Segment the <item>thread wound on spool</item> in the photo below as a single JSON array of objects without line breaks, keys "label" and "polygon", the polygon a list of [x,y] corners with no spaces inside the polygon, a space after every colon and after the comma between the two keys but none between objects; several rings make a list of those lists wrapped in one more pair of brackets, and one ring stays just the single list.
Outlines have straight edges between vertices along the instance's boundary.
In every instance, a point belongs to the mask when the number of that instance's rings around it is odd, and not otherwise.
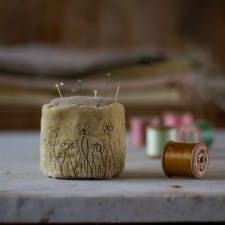
[{"label": "thread wound on spool", "polygon": [[188,124],[190,125],[183,125],[177,128],[177,141],[180,142],[200,142],[202,139],[201,133],[199,129],[194,125],[192,124]]},{"label": "thread wound on spool", "polygon": [[179,122],[178,123],[179,118],[178,116],[172,113],[165,113],[163,116],[163,125],[166,126],[175,127],[177,126]]},{"label": "thread wound on spool", "polygon": [[132,144],[136,146],[141,146],[145,145],[146,141],[146,128],[149,126],[154,126],[152,127],[158,126],[160,122],[158,117],[156,116],[151,116],[153,117],[147,116],[142,116],[138,117],[135,117],[131,118],[130,124],[131,136],[132,140]]},{"label": "thread wound on spool", "polygon": [[185,113],[181,115],[179,120],[179,124],[180,126],[184,125],[188,125],[193,123],[194,120],[192,114],[190,113]]},{"label": "thread wound on spool", "polygon": [[132,140],[132,144],[136,146],[141,146],[145,144],[145,132],[146,128],[149,124],[149,120],[148,118],[140,117],[134,118],[132,118],[130,123],[131,131]]},{"label": "thread wound on spool", "polygon": [[165,144],[170,140],[176,141],[176,129],[171,127],[148,127],[146,133],[146,152],[147,156],[152,157],[161,157]]},{"label": "thread wound on spool", "polygon": [[165,126],[169,126],[178,127],[180,126],[192,124],[194,120],[192,114],[187,112],[182,114],[181,114],[168,112],[163,115],[163,123]]},{"label": "thread wound on spool", "polygon": [[206,173],[208,168],[209,158],[208,154],[208,150],[205,144],[203,143],[189,143],[177,142],[169,141],[165,146],[162,158],[162,166],[165,174],[169,177],[190,177],[199,178],[203,177]]}]

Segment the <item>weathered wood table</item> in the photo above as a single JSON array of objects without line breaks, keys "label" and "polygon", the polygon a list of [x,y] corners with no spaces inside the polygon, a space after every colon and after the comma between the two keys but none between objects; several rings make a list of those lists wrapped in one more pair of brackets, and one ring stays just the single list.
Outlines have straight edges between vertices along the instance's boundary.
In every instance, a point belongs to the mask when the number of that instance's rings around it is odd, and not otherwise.
[{"label": "weathered wood table", "polygon": [[127,158],[125,171],[120,178],[109,180],[58,180],[49,178],[43,176],[39,169],[39,132],[0,132],[0,222],[150,222],[173,221],[225,221],[225,131],[217,131],[215,143],[210,151],[210,165],[208,174],[203,180],[189,179],[173,179],[165,177],[162,171],[160,159],[146,159],[144,149],[136,149],[129,143],[129,136],[127,139]]}]

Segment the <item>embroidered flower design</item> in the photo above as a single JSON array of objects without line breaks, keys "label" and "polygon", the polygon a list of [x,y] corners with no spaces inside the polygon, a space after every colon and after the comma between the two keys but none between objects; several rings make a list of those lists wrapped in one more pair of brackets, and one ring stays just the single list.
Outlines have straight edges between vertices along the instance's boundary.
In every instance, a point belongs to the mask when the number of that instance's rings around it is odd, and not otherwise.
[{"label": "embroidered flower design", "polygon": [[57,134],[62,130],[60,128],[50,127],[49,128],[50,132],[55,133],[53,134]]},{"label": "embroidered flower design", "polygon": [[80,124],[77,125],[77,128],[79,132],[79,135],[85,135],[83,136],[89,135],[89,130],[90,126],[89,122],[86,122],[84,126],[83,126]]},{"label": "embroidered flower design", "polygon": [[103,140],[98,141],[100,142],[96,142],[96,143],[91,145],[91,147],[94,151],[98,152],[103,153],[107,151],[107,147],[105,145]]},{"label": "embroidered flower design", "polygon": [[113,129],[113,127],[111,123],[111,121],[107,121],[109,122],[105,122],[103,125],[103,129],[104,133],[108,136],[110,135]]}]

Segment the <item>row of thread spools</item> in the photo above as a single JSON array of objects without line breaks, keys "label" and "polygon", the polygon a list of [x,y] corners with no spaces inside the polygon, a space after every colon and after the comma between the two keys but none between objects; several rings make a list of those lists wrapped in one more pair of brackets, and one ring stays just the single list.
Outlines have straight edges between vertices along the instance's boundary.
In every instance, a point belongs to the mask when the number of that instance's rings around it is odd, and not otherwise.
[{"label": "row of thread spools", "polygon": [[166,175],[171,177],[175,176],[192,177],[199,178],[205,175],[207,171],[209,159],[208,152],[208,148],[213,142],[213,130],[210,124],[203,120],[194,120],[194,119],[191,113],[176,114],[174,113],[166,113],[159,117],[136,117],[132,118],[130,123],[132,144],[136,146],[146,146],[146,156],[153,158],[162,158],[162,163],[163,169]]}]

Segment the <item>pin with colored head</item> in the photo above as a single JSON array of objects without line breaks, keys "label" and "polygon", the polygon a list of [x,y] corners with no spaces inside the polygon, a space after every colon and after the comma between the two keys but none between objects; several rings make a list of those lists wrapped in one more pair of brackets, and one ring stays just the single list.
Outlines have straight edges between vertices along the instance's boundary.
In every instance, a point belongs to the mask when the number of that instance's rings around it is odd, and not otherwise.
[{"label": "pin with colored head", "polygon": [[79,92],[81,93],[82,82],[83,81],[79,79],[78,81],[77,79],[77,83],[79,84]]},{"label": "pin with colored head", "polygon": [[115,102],[117,102],[118,97],[120,89],[120,83],[118,81],[117,86],[115,97]]},{"label": "pin with colored head", "polygon": [[96,98],[98,93],[98,90],[96,89],[93,90],[94,94],[95,99]]},{"label": "pin with colored head", "polygon": [[77,91],[75,87],[70,90],[74,93]]},{"label": "pin with colored head", "polygon": [[108,92],[108,88],[109,78],[111,77],[111,73],[109,72],[105,75],[107,76],[105,89],[104,94],[105,92],[105,97],[107,97]]},{"label": "pin with colored head", "polygon": [[64,100],[61,92],[60,87],[63,87],[65,85],[63,84],[65,83],[61,82],[58,84],[59,83],[55,84],[55,87],[58,91],[60,97],[63,103]]}]

